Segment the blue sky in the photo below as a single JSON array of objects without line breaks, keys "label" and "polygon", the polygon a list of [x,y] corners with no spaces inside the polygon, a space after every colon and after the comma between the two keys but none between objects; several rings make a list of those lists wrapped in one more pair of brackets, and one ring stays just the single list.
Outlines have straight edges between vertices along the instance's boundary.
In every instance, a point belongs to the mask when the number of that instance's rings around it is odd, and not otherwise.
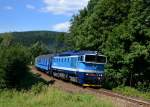
[{"label": "blue sky", "polygon": [[68,31],[70,24],[69,22],[73,14],[77,14],[78,11],[86,6],[89,0],[0,0],[0,32],[4,32],[21,31],[43,30],[58,31]]}]

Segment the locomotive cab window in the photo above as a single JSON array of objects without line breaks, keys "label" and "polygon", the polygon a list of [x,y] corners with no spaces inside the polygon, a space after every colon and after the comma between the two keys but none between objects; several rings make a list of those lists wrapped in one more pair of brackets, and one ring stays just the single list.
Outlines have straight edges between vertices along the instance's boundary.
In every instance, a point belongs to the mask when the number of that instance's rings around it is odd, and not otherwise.
[{"label": "locomotive cab window", "polygon": [[101,56],[91,55],[86,55],[85,60],[86,62],[90,62],[101,63],[106,63],[106,57],[105,56]]}]

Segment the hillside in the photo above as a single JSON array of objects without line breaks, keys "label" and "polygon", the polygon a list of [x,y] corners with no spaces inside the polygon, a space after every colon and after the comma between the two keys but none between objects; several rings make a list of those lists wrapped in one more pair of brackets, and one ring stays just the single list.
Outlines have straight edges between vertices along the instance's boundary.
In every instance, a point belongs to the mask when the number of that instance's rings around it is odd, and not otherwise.
[{"label": "hillside", "polygon": [[[25,46],[29,46],[37,42],[39,42],[43,43],[49,47],[53,47],[57,45],[58,44],[57,42],[62,38],[63,40],[64,36],[65,33],[61,32],[47,31],[27,31],[25,32],[12,32],[8,34],[11,35],[13,39],[13,44],[15,43],[19,43],[25,45]],[[0,36],[8,35],[6,33],[1,33]]]}]

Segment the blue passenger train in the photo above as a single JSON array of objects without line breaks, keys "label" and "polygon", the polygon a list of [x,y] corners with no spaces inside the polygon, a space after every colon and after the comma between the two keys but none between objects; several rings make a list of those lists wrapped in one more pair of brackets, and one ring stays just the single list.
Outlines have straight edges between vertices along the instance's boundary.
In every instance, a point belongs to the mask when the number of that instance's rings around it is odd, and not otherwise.
[{"label": "blue passenger train", "polygon": [[78,83],[84,86],[101,86],[104,76],[104,65],[106,64],[107,60],[106,56],[100,54],[100,55],[95,51],[68,51],[59,54],[53,55],[43,55],[36,57],[35,62],[35,67],[55,77],[56,77],[68,80],[74,82]]}]

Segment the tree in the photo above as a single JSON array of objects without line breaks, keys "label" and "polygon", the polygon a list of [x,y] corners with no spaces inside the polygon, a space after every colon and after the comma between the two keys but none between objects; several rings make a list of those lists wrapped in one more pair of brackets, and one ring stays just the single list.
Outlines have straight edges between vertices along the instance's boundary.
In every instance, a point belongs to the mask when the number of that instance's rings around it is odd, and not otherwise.
[{"label": "tree", "polygon": [[[35,58],[36,57],[43,54],[47,54],[48,53],[48,49],[47,49],[45,44],[44,46],[44,44],[40,42],[37,42],[31,46],[29,50],[31,54],[30,57],[31,55],[31,61],[34,62]],[[33,63],[32,62],[32,64],[33,64]]]},{"label": "tree", "polygon": [[13,39],[13,35],[12,37],[11,33],[5,33],[2,37],[0,41],[2,46],[6,46],[7,47],[12,45]]},{"label": "tree", "polygon": [[29,57],[28,53],[24,47],[20,46],[14,46],[12,47],[7,48],[1,47],[0,48],[4,51],[0,51],[0,88],[20,88],[23,78],[26,77],[28,69],[29,60],[28,56]]},{"label": "tree", "polygon": [[150,76],[150,48],[149,49],[150,43],[150,6],[149,8],[150,3],[149,0],[95,0],[91,0],[88,5],[85,9],[81,10],[79,14],[73,17],[72,21],[72,25],[70,29],[70,34],[72,37],[74,48],[80,50],[97,50],[104,54],[108,57],[108,63],[106,67],[106,80],[108,84],[109,82],[111,88],[122,84],[126,85],[135,86],[135,87],[140,83],[145,84],[148,86],[150,82],[149,76]]}]

